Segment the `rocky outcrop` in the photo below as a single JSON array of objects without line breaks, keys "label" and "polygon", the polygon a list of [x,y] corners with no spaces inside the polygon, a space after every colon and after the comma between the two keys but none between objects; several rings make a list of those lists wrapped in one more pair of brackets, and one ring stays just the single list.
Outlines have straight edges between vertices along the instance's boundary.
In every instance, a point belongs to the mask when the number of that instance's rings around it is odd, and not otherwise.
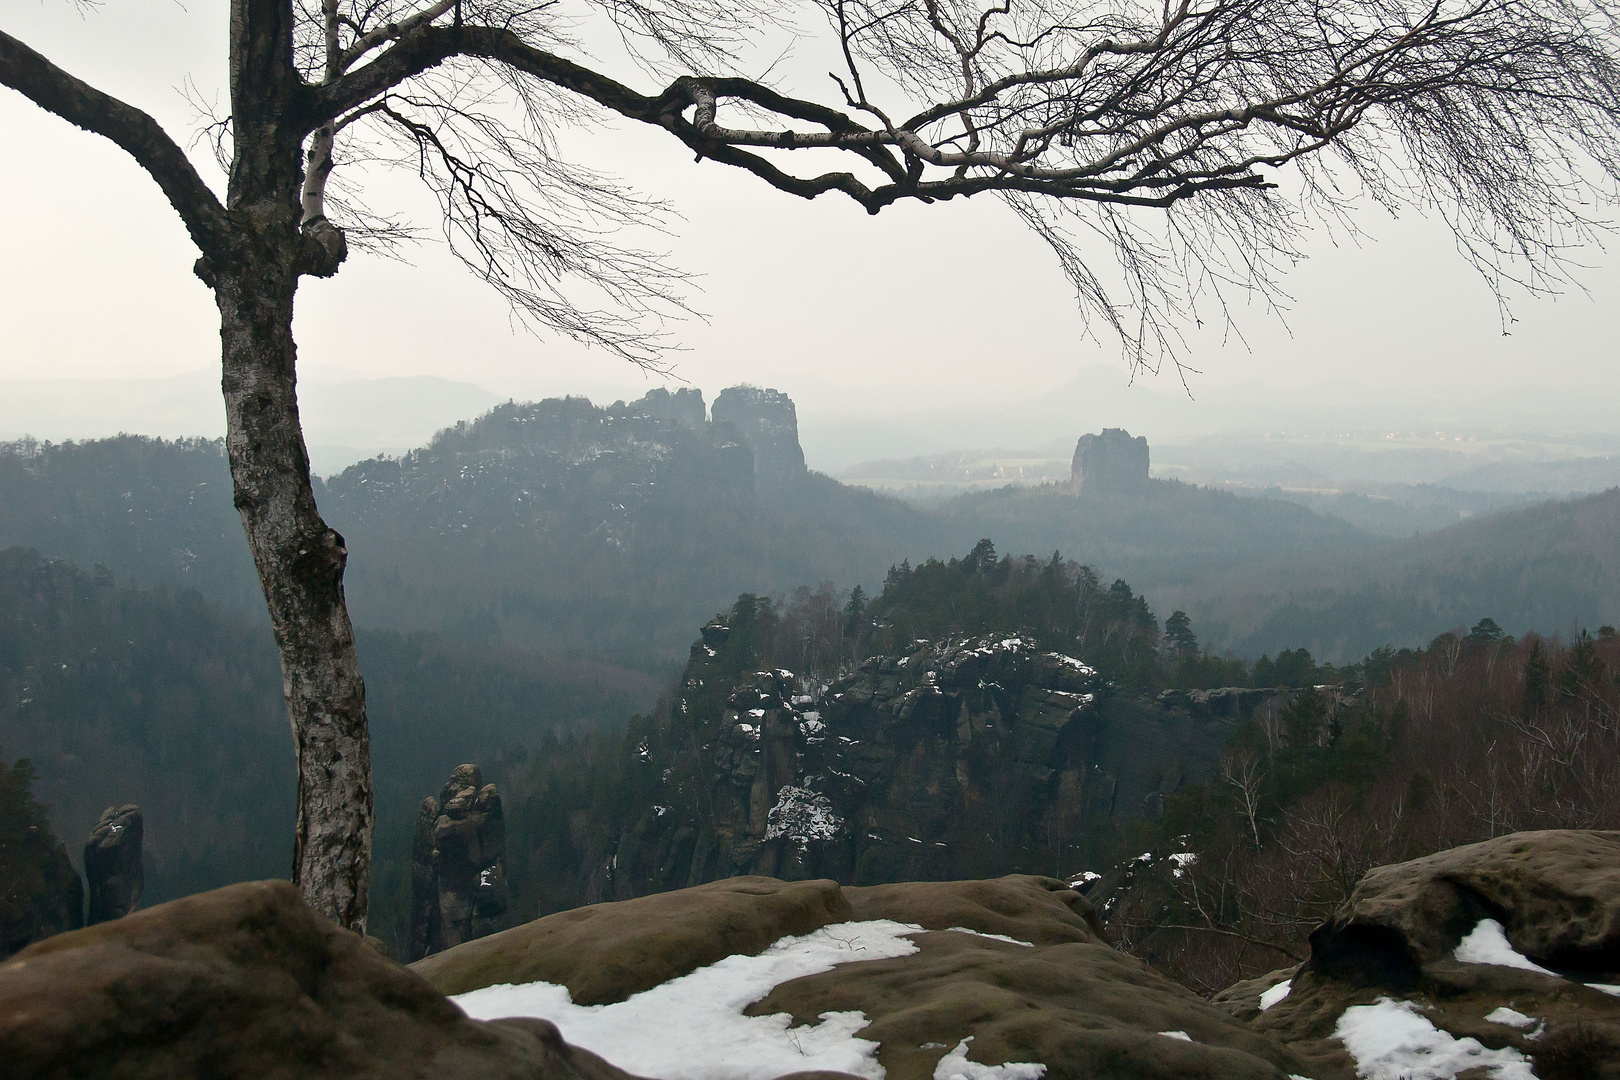
[{"label": "rocky outcrop", "polygon": [[1080,437],[1072,461],[1071,482],[1077,491],[1086,494],[1102,493],[1115,494],[1138,492],[1146,488],[1149,478],[1149,447],[1145,437],[1132,437],[1123,428],[1103,429],[1100,434],[1087,434]]},{"label": "rocky outcrop", "polygon": [[[1449,1055],[1458,1074],[1468,1067],[1488,1068],[1490,1076],[1596,1080],[1620,1075],[1620,832],[1546,831],[1512,834],[1368,872],[1333,917],[1311,935],[1311,957],[1301,966],[1236,985],[1218,996],[1215,1002],[1296,1051],[1317,1080],[1421,1073],[1411,1047],[1428,1046],[1431,1060]],[[1402,1041],[1383,1037],[1398,1029]]]},{"label": "rocky outcrop", "polygon": [[730,424],[741,438],[753,451],[756,477],[772,485],[793,481],[805,475],[806,466],[798,434],[795,404],[787,395],[776,390],[743,385],[723,389],[713,404],[712,415],[715,422]]},{"label": "rocky outcrop", "polygon": [[630,404],[626,412],[639,413],[659,419],[674,421],[684,427],[693,429],[702,428],[708,419],[701,389],[682,387],[672,393],[667,388],[659,387],[651,390],[642,398]]},{"label": "rocky outcrop", "polygon": [[566,985],[575,1004],[600,1005],[615,1002],[733,954],[756,955],[784,936],[806,934],[822,926],[856,918],[844,891],[831,881],[786,882],[762,877],[734,877],[685,890],[590,906],[547,917],[429,956],[412,967],[446,994],[461,994],[488,985],[542,980]]},{"label": "rocky outcrop", "polygon": [[1464,936],[1486,918],[1497,920],[1515,950],[1544,967],[1606,975],[1620,972],[1620,832],[1548,831],[1511,834],[1400,864],[1376,868],[1364,876],[1343,906],[1311,936],[1311,968],[1329,977],[1388,985],[1415,981],[1425,966],[1449,959]]},{"label": "rocky outcrop", "polygon": [[851,884],[987,876],[1033,866],[1084,866],[1092,838],[1159,811],[1167,794],[1212,775],[1232,721],[1174,711],[1111,691],[1086,663],[1015,634],[911,642],[900,655],[876,655],[829,683],[781,669],[736,673],[731,628],[712,622],[693,648],[678,697],[628,745],[635,802],[593,846],[582,846],[582,892],[588,901],[624,899],[747,873],[799,880],[823,877]]},{"label": "rocky outcrop", "polygon": [[412,854],[412,902],[408,955],[412,960],[494,932],[508,905],[504,815],[497,785],[483,783],[478,765],[464,764],[457,767],[438,796],[425,798],[418,815]]},{"label": "rocky outcrop", "polygon": [[[852,1036],[875,1045],[861,1075],[916,1080],[953,1075],[1060,1080],[1183,1078],[1281,1080],[1304,1069],[1294,1054],[1105,943],[1087,902],[1060,880],[1016,875],[991,881],[919,882],[852,889],[821,880],[793,884],[753,877],[553,915],[428,959],[415,968],[438,988],[457,993],[507,982],[542,981],[566,987],[572,1001],[607,1007],[655,986],[674,994],[670,981],[731,954],[756,955],[785,933],[806,934],[821,927],[837,942],[873,919],[903,924],[916,948],[885,959],[864,959],[854,950],[828,971],[778,981],[760,1001],[737,1003],[749,1017],[784,1013],[808,1049],[816,1040],[809,1030],[831,1016],[856,1016]],[[542,1015],[554,995],[532,995],[531,1015]],[[683,1062],[685,1073],[704,1075],[699,1062]],[[604,1043],[600,1052],[613,1061],[615,1048]]]},{"label": "rocky outcrop", "polygon": [[628,1080],[627,1074],[562,1041],[555,1027],[541,1020],[473,1021],[413,972],[387,959],[361,938],[314,914],[287,882],[239,884],[139,911],[125,918],[37,943],[0,967],[0,1071],[9,1076],[40,1078],[117,1077],[121,1080],[168,1080],[175,1077],[296,1077],[302,1080],[444,1080],[475,1077],[479,1080]]},{"label": "rocky outcrop", "polygon": [[109,807],[102,813],[84,848],[84,867],[89,899],[86,923],[92,925],[124,917],[138,907],[144,884],[144,871],[142,850],[144,831],[143,815],[138,805],[128,804],[117,808]]},{"label": "rocky outcrop", "polygon": [[[1084,805],[1092,793],[1078,759],[1101,680],[1080,660],[1044,651],[1018,636],[913,643],[907,655],[874,657],[829,686],[777,669],[727,681],[715,646],[699,642],[686,674],[684,695],[647,758],[670,768],[653,805],[598,871],[597,896],[623,897],[740,874],[760,874],[796,880],[823,877],[858,883],[960,875],[983,846],[971,840],[989,828],[1021,851],[1023,839]],[[700,716],[701,743],[693,747],[680,720]],[[717,701],[713,689],[724,682],[731,688]],[[704,637],[719,639],[724,628],[709,627]]]}]

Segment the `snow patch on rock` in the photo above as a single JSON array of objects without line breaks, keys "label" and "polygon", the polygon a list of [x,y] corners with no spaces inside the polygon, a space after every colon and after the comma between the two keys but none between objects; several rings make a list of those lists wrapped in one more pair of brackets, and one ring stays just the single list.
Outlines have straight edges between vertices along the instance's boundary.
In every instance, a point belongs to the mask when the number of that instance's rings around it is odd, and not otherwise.
[{"label": "snow patch on rock", "polygon": [[1332,1036],[1342,1041],[1355,1062],[1359,1080],[1450,1080],[1466,1070],[1484,1068],[1490,1080],[1537,1080],[1526,1057],[1514,1048],[1491,1050],[1472,1037],[1460,1039],[1437,1027],[1421,1014],[1415,1003],[1383,997],[1371,1005],[1351,1006],[1340,1018]]},{"label": "snow patch on rock", "polygon": [[1459,943],[1455,951],[1455,958],[1462,962],[1510,967],[1556,976],[1556,973],[1538,965],[1515,950],[1507,939],[1503,926],[1496,920],[1487,918],[1481,920],[1472,932]]},{"label": "snow patch on rock", "polygon": [[985,1065],[969,1060],[966,1053],[967,1045],[974,1037],[968,1036],[940,1060],[933,1075],[933,1080],[1039,1080],[1046,1073],[1046,1065],[1037,1063],[1010,1062],[1000,1065]]},{"label": "snow patch on rock", "polygon": [[785,837],[802,848],[814,840],[833,840],[844,823],[834,812],[830,800],[825,796],[802,787],[786,784],[779,790],[776,804],[768,812],[765,840]]},{"label": "snow patch on rock", "polygon": [[1288,979],[1276,984],[1261,994],[1259,1001],[1259,1007],[1262,1012],[1267,1010],[1286,998],[1290,993],[1292,980]]},{"label": "snow patch on rock", "polygon": [[[473,1018],[538,1017],[556,1023],[566,1041],[588,1049],[631,1073],[674,1080],[764,1080],[805,1070],[836,1070],[873,1080],[883,1080],[884,1070],[876,1059],[877,1043],[854,1035],[869,1022],[861,1011],[825,1013],[819,1023],[792,1028],[789,1014],[747,1017],[742,1010],[788,980],[826,972],[843,963],[894,958],[915,953],[918,947],[908,938],[922,927],[885,920],[829,925],[807,935],[783,938],[758,956],[734,955],[616,1003],[596,1006],[573,1005],[567,987],[544,982],[485,987],[451,999]],[[1044,1070],[1019,1074],[960,1072],[969,1080],[1036,1080]],[[994,1068],[967,1063],[973,1070]]]}]

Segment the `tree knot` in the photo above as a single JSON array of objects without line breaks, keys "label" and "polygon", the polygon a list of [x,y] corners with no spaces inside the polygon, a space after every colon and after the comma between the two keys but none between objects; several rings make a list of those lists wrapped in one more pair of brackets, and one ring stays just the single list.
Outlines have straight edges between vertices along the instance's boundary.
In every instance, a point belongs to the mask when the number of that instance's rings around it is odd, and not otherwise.
[{"label": "tree knot", "polygon": [[345,232],[324,217],[317,217],[303,223],[301,227],[301,241],[297,268],[300,275],[324,278],[334,276],[347,257],[348,251]]}]

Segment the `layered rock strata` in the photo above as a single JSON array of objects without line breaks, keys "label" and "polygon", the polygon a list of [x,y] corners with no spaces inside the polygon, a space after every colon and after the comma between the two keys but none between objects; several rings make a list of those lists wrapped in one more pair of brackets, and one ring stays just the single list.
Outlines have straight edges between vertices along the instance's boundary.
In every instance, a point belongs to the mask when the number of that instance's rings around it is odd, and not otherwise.
[{"label": "layered rock strata", "polygon": [[787,395],[775,390],[743,385],[725,389],[717,397],[711,410],[714,422],[730,424],[745,444],[752,448],[756,477],[773,485],[790,482],[806,475],[806,465],[798,434],[795,404]]}]

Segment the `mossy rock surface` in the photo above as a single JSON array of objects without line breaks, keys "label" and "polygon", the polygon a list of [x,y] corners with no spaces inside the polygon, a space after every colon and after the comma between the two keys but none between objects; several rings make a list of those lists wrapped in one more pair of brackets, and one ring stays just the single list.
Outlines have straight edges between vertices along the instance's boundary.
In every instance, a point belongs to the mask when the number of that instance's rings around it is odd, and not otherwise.
[{"label": "mossy rock surface", "polygon": [[[885,919],[922,926],[916,953],[899,958],[845,963],[823,973],[784,982],[748,1010],[753,1015],[788,1013],[796,1025],[817,1023],[824,1012],[860,1010],[869,1022],[857,1035],[881,1043],[877,1058],[891,1080],[931,1080],[940,1061],[966,1038],[968,1060],[986,1064],[1040,1062],[1051,1080],[1180,1080],[1280,1080],[1303,1069],[1298,1059],[1279,1044],[1107,944],[1088,902],[1060,880],[1016,874],[988,881],[920,882],[842,889],[832,882],[785,883],[763,878],[741,878],[553,916],[446,951],[415,966],[439,988],[458,993],[488,985],[542,980],[566,985],[577,1003],[613,1002],[736,952],[758,953],[783,936],[847,922]],[[1160,1033],[1184,1032],[1186,1041]]]},{"label": "mossy rock surface", "polygon": [[[1069,942],[1028,947],[958,933],[936,932],[918,935],[919,953],[901,958],[844,965],[832,971],[784,983],[748,1010],[755,1015],[790,1012],[796,1024],[814,1023],[824,1012],[861,1010],[870,1020],[859,1036],[879,1042],[878,1058],[890,1080],[931,1080],[941,1059],[969,1036],[968,1060],[994,1065],[1010,1062],[1045,1063],[1047,1080],[1181,1078],[1276,1080],[1303,1069],[1295,1055],[1132,958],[1100,943]],[[1160,1033],[1183,1032],[1187,1041]]]},{"label": "mossy rock surface", "polygon": [[443,994],[458,994],[491,985],[544,981],[566,986],[574,1002],[583,1005],[609,1004],[734,954],[756,955],[784,936],[807,934],[828,924],[857,918],[839,886],[831,881],[785,882],[763,877],[735,877],[683,890],[564,911],[430,956],[411,967]]},{"label": "mossy rock surface", "polygon": [[465,1077],[481,1080],[631,1080],[630,1075],[563,1041],[552,1024],[538,1020],[473,1021],[415,973],[385,957],[358,935],[338,928],[306,907],[293,887],[283,881],[230,885],[36,943],[0,966],[0,1075],[46,1080],[110,1077],[119,1080],[169,1080],[176,1077],[260,1078],[272,1080],[444,1080]]},{"label": "mossy rock surface", "polygon": [[1338,911],[1311,936],[1312,966],[1326,974],[1364,984],[1392,985],[1402,977],[1415,978],[1420,967],[1449,958],[1459,942],[1484,918],[1498,919],[1515,949],[1543,966],[1609,973],[1620,968],[1620,831],[1551,830],[1515,833],[1367,872]]},{"label": "mossy rock surface", "polygon": [[[1334,1033],[1347,1009],[1387,999],[1414,1003],[1429,1022],[1458,1039],[1474,1039],[1491,1051],[1511,1048],[1526,1056],[1540,1080],[1620,1080],[1620,999],[1585,984],[1620,984],[1620,831],[1553,830],[1517,833],[1368,871],[1339,910],[1311,936],[1311,956],[1303,965],[1234,985],[1214,997],[1214,1002],[1287,1047],[1307,1064],[1303,1072],[1317,1080],[1352,1080],[1357,1066]],[[1513,949],[1551,973],[1516,966],[1463,962],[1454,957],[1458,944],[1486,918],[1500,922]],[[1262,1012],[1259,994],[1292,975],[1289,995]],[[1502,1007],[1532,1019],[1522,1028],[1485,1019]]]}]

